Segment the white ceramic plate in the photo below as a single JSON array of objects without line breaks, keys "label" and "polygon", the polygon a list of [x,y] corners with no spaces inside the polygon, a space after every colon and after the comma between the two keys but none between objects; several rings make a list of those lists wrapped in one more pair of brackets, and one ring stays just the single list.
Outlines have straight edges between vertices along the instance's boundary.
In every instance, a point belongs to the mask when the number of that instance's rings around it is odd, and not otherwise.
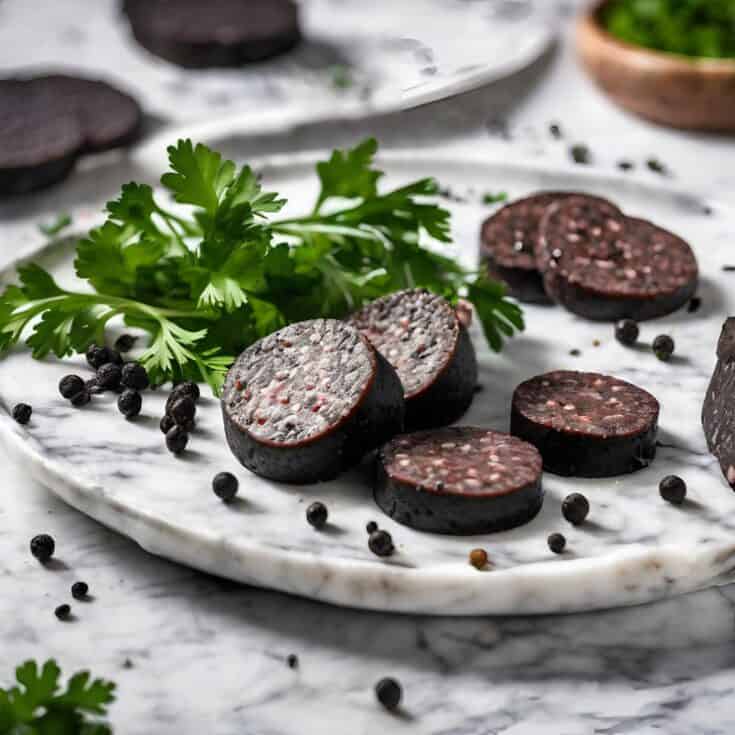
[{"label": "white ceramic plate", "polygon": [[223,133],[249,135],[282,132],[302,123],[362,117],[402,110],[463,92],[514,73],[541,56],[556,34],[555,16],[548,3],[525,0],[408,0],[375,4],[357,0],[303,0],[301,4],[305,41],[299,48],[277,59],[236,69],[185,70],[149,54],[134,41],[116,0],[67,0],[53,4],[5,0],[0,27],[0,67],[4,73],[59,66],[76,68],[89,74],[107,76],[135,94],[147,112],[182,126],[176,132],[153,137],[144,148],[157,153],[176,136],[188,136],[204,143]]},{"label": "white ceramic plate", "polygon": [[[506,430],[511,392],[519,381],[552,368],[573,368],[606,371],[645,387],[658,397],[662,405],[659,458],[638,474],[607,480],[579,480],[545,476],[546,499],[542,513],[527,526],[499,534],[464,539],[418,533],[385,518],[372,502],[367,470],[359,469],[334,482],[312,487],[288,487],[259,479],[238,466],[224,442],[218,403],[211,397],[202,401],[199,426],[183,459],[168,454],[157,426],[164,399],[163,391],[145,393],[143,416],[128,423],[115,411],[114,396],[96,397],[91,405],[78,411],[57,395],[58,378],[69,371],[88,372],[82,363],[36,362],[21,348],[0,362],[0,394],[5,410],[0,417],[0,436],[27,471],[76,508],[132,538],[153,553],[232,579],[343,605],[393,611],[444,614],[532,613],[581,610],[637,603],[730,581],[735,563],[735,495],[723,481],[715,461],[707,454],[699,420],[702,398],[714,363],[715,345],[723,318],[735,308],[734,275],[721,267],[734,261],[735,212],[723,205],[703,202],[676,191],[576,170],[552,172],[504,163],[481,163],[469,159],[422,153],[385,155],[386,186],[433,174],[467,202],[452,204],[457,255],[469,264],[475,261],[478,226],[490,210],[479,202],[483,191],[507,190],[513,198],[541,188],[583,190],[611,197],[629,212],[652,219],[690,239],[700,259],[702,307],[695,313],[684,311],[642,327],[643,344],[665,331],[677,342],[677,358],[661,364],[646,347],[626,349],[613,340],[612,326],[582,321],[560,308],[526,307],[528,329],[499,356],[489,353],[477,329],[473,334],[480,358],[483,387],[465,422]],[[289,212],[307,211],[315,194],[313,156],[284,158],[260,167],[266,184],[289,196]],[[560,501],[573,490],[585,493],[592,504],[589,522],[576,529],[561,519]],[[28,253],[43,246],[33,221],[22,219],[5,223],[2,237]],[[374,519],[391,532],[399,553],[384,561],[368,552],[365,523]],[[237,472],[242,501],[231,507],[221,504],[210,491],[211,477],[221,469]],[[658,495],[658,481],[669,472],[681,475],[688,482],[690,502],[680,509],[665,503]],[[41,250],[42,259],[62,283],[73,284],[70,250],[56,246]],[[304,508],[316,498],[328,504],[332,524],[327,532],[316,532],[304,522]],[[8,418],[7,410],[20,399],[34,404],[33,420],[25,429]],[[487,548],[495,568],[479,573],[466,562],[473,547]],[[554,530],[568,537],[568,552],[558,558],[547,549],[546,538]],[[99,201],[80,208],[77,224],[87,227]],[[13,488],[2,487],[3,503],[12,502]]]}]

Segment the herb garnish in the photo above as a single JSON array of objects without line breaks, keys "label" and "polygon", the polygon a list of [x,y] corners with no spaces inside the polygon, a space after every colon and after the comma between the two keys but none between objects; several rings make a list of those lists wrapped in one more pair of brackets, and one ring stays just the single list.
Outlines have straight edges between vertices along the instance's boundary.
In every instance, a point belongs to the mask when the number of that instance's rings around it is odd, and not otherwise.
[{"label": "herb garnish", "polygon": [[112,731],[109,725],[98,719],[107,715],[107,707],[114,699],[114,684],[100,679],[91,680],[89,672],[78,672],[68,680],[65,690],[60,688],[60,669],[54,660],[47,660],[40,669],[34,661],[27,661],[16,669],[17,686],[7,689],[0,688],[0,732],[27,735],[41,735],[56,733],[67,735],[110,735]]},{"label": "herb garnish", "polygon": [[365,302],[403,288],[426,287],[454,301],[463,296],[473,302],[489,343],[496,350],[524,324],[519,307],[506,299],[503,285],[466,270],[453,259],[421,245],[426,236],[437,243],[450,243],[450,213],[428,199],[437,194],[437,183],[429,177],[381,194],[377,184],[383,173],[372,166],[378,144],[370,138],[351,150],[337,151],[316,166],[321,188],[314,208],[307,216],[276,220],[268,219],[287,203],[274,192],[264,192],[249,165],[240,169],[205,146],[184,139],[168,149],[171,170],[160,181],[181,207],[163,208],[148,185],[126,183],[119,197],[106,205],[107,221],[78,243],[75,263],[76,273],[92,290],[74,293],[61,288],[43,268],[34,264],[19,267],[20,285],[10,285],[0,297],[0,350],[7,350],[25,335],[36,359],[53,352],[58,358],[84,351],[91,342],[103,344],[106,325],[114,317],[122,317],[127,325],[149,332],[151,342],[139,358],[154,385],[170,380],[204,380],[218,393],[228,366],[247,345],[290,322],[319,317],[342,317]]},{"label": "herb garnish", "polygon": [[695,57],[724,58],[735,57],[735,3],[731,0],[614,0],[604,12],[603,20],[607,29],[614,35],[630,43],[667,52]]},{"label": "herb garnish", "polygon": [[57,216],[56,220],[47,224],[40,223],[38,227],[41,233],[49,237],[52,237],[58,234],[64,229],[71,225],[72,221],[72,217],[68,213],[64,213]]},{"label": "herb garnish", "polygon": [[491,192],[487,192],[483,194],[482,199],[483,204],[487,205],[491,205],[507,201],[508,197],[508,193],[503,191],[495,193]]}]

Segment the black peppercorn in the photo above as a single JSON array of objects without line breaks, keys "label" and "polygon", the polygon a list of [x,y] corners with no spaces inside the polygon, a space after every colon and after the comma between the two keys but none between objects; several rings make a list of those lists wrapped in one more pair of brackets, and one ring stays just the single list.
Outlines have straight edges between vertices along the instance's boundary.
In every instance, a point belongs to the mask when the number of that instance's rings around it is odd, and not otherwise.
[{"label": "black peppercorn", "polygon": [[378,525],[375,521],[371,521],[366,524],[366,530],[368,534],[372,534],[374,532],[378,530]]},{"label": "black peppercorn", "polygon": [[570,149],[570,155],[575,164],[588,165],[591,158],[590,149],[585,144],[575,144]]},{"label": "black peppercorn", "polygon": [[98,385],[102,388],[108,390],[114,390],[119,387],[122,373],[121,367],[113,362],[109,362],[104,364],[97,370],[96,377]]},{"label": "black peppercorn", "polygon": [[391,556],[395,551],[391,535],[386,530],[377,530],[370,534],[368,541],[368,546],[371,552],[378,556],[383,557]]},{"label": "black peppercorn", "polygon": [[306,513],[307,522],[316,529],[321,529],[326,525],[328,518],[328,509],[322,502],[316,501],[308,506]]},{"label": "black peppercorn", "polygon": [[76,375],[70,374],[63,377],[62,378],[59,383],[59,391],[63,398],[70,399],[79,392],[85,389],[85,383],[83,379]]},{"label": "black peppercorn", "polygon": [[76,407],[80,407],[85,405],[91,401],[91,395],[89,390],[85,388],[70,399],[71,404]]},{"label": "black peppercorn", "polygon": [[375,686],[375,693],[377,699],[383,707],[390,711],[394,711],[399,707],[402,697],[402,689],[399,683],[394,678],[382,678]]},{"label": "black peppercorn", "polygon": [[185,449],[188,443],[189,435],[182,427],[175,425],[166,433],[165,442],[168,450],[174,454],[181,454]]},{"label": "black peppercorn", "polygon": [[565,519],[573,525],[581,525],[588,516],[590,508],[589,503],[585,496],[579,493],[572,493],[565,498],[562,504],[562,512]]},{"label": "black peppercorn", "polygon": [[682,505],[686,497],[687,491],[687,486],[683,479],[675,475],[668,475],[662,479],[659,485],[660,494],[663,499],[675,505]]},{"label": "black peppercorn", "polygon": [[563,534],[559,533],[553,533],[548,536],[547,541],[549,548],[553,553],[557,554],[561,554],[565,550],[566,544],[566,539]]},{"label": "black peppercorn", "polygon": [[87,391],[91,394],[96,394],[104,392],[104,389],[100,387],[100,386],[95,376],[85,382],[85,387]]},{"label": "black peppercorn", "polygon": [[88,347],[86,354],[86,358],[87,362],[93,369],[97,370],[104,364],[112,361],[110,350],[106,347],[93,344]]},{"label": "black peppercorn", "polygon": [[137,337],[129,334],[121,334],[117,339],[114,344],[115,349],[120,352],[124,353],[128,352],[133,349],[137,341]]},{"label": "black peppercorn", "polygon": [[55,541],[49,534],[41,534],[33,537],[30,542],[30,550],[32,555],[41,563],[45,563],[49,561],[55,552]]},{"label": "black peppercorn", "polygon": [[62,604],[57,606],[54,612],[55,616],[60,620],[67,620],[71,613],[71,609],[70,605],[66,604]]},{"label": "black peppercorn", "polygon": [[622,160],[617,163],[619,169],[626,172],[631,170],[634,168],[634,164],[630,161],[626,160]]},{"label": "black peppercorn", "polygon": [[85,599],[87,597],[89,590],[88,584],[82,581],[78,581],[73,584],[71,588],[71,593],[73,598],[79,600]]},{"label": "black peppercorn", "polygon": [[297,656],[294,654],[289,654],[287,657],[287,665],[292,669],[297,669],[299,661]]},{"label": "black peppercorn", "polygon": [[222,500],[227,503],[233,501],[238,491],[238,480],[231,472],[220,472],[213,477],[212,487],[215,494]]},{"label": "black peppercorn", "polygon": [[170,407],[167,411],[176,423],[176,424],[183,425],[190,421],[194,418],[196,411],[196,405],[193,399],[188,396],[184,396],[177,399]]},{"label": "black peppercorn", "polygon": [[138,363],[134,362],[128,362],[122,366],[120,383],[125,387],[140,390],[144,390],[149,386],[150,382],[146,369]]},{"label": "black peppercorn", "polygon": [[670,360],[674,353],[675,349],[675,344],[673,339],[668,335],[660,335],[655,338],[652,346],[655,356],[660,360],[666,362]]},{"label": "black peppercorn", "polygon": [[120,395],[117,402],[118,410],[127,418],[132,418],[136,416],[140,413],[142,405],[142,398],[140,394],[137,390],[126,388]]},{"label": "black peppercorn", "polygon": [[23,425],[28,424],[32,414],[32,408],[29,404],[23,403],[17,403],[12,410],[12,416],[16,422]]},{"label": "black peppercorn", "polygon": [[167,434],[169,430],[173,428],[176,424],[172,417],[168,413],[161,418],[159,425],[160,429],[162,433]]},{"label": "black peppercorn", "polygon": [[563,136],[562,132],[561,127],[558,123],[551,123],[549,126],[549,132],[553,138],[558,140],[562,138]]},{"label": "black peppercorn", "polygon": [[180,398],[187,396],[191,398],[196,402],[200,398],[200,393],[198,385],[191,381],[187,381],[178,384],[173,388],[167,400],[166,407],[166,412],[169,412],[174,402]]},{"label": "black peppercorn", "polygon": [[633,346],[638,340],[640,331],[637,322],[631,319],[624,319],[616,323],[615,328],[615,337],[618,342],[626,346]]}]

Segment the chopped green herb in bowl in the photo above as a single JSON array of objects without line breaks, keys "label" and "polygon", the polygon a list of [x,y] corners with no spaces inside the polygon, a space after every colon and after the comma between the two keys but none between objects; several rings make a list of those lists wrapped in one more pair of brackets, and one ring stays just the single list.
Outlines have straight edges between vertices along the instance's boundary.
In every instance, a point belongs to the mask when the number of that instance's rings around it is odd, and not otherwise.
[{"label": "chopped green herb in bowl", "polygon": [[603,9],[602,20],[605,27],[612,35],[626,42],[665,52],[693,57],[716,58],[735,58],[735,0],[613,0]]}]

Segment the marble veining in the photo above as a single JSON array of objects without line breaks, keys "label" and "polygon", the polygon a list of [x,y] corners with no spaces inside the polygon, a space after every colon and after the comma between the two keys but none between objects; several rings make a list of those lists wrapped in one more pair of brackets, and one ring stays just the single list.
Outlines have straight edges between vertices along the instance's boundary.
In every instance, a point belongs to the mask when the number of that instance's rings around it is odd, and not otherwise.
[{"label": "marble veining", "polygon": [[[385,156],[386,186],[433,172],[465,201],[453,203],[455,244],[449,249],[468,264],[474,262],[479,223],[491,210],[479,202],[487,181],[502,180],[513,197],[544,187],[578,189],[609,195],[629,213],[646,216],[690,240],[702,269],[701,308],[644,324],[639,348],[626,350],[613,339],[611,325],[588,323],[558,308],[526,307],[527,331],[498,356],[488,351],[476,326],[472,334],[480,356],[482,389],[464,422],[507,430],[510,395],[517,382],[554,367],[606,371],[650,390],[662,403],[659,458],[649,468],[630,476],[605,480],[576,480],[545,475],[546,500],[541,514],[525,527],[490,536],[455,538],[418,533],[384,518],[372,501],[366,468],[359,468],[335,482],[303,488],[275,485],[240,469],[224,443],[218,404],[212,397],[202,401],[199,426],[183,459],[167,454],[157,426],[165,396],[162,391],[146,393],[142,417],[127,423],[116,411],[113,396],[96,397],[90,407],[74,410],[55,392],[59,377],[72,369],[68,363],[32,361],[25,350],[16,350],[0,364],[0,393],[5,407],[30,398],[35,412],[27,430],[2,417],[2,437],[12,453],[23,458],[30,472],[73,506],[130,536],[149,551],[219,575],[343,605],[408,612],[463,614],[543,612],[583,610],[642,602],[730,581],[735,551],[735,498],[706,449],[699,421],[700,404],[715,360],[714,348],[723,317],[733,309],[729,273],[723,272],[735,226],[735,216],[725,205],[620,178],[565,172],[556,173],[503,163],[479,163],[450,156],[421,157],[405,153]],[[288,196],[291,213],[303,210],[315,192],[307,156],[262,167],[266,182]],[[374,518],[391,531],[399,553],[385,562],[371,555],[366,544],[365,523]],[[588,524],[574,529],[560,517],[561,499],[572,490],[586,493],[593,507]],[[238,473],[242,500],[233,507],[222,506],[210,491],[211,476],[225,468]],[[668,505],[658,496],[658,480],[670,473],[680,474],[690,486],[689,501],[682,509]],[[304,522],[304,508],[313,499],[322,499],[330,508],[331,527],[317,534]],[[62,284],[73,285],[69,247],[51,248],[44,257]],[[659,332],[669,332],[677,341],[677,357],[667,365],[656,360],[647,346]],[[476,545],[488,548],[494,571],[478,572],[467,564],[467,552]],[[35,225],[22,218],[6,227],[6,233],[31,244]],[[565,532],[569,552],[555,558],[545,544],[551,531]],[[86,369],[79,360],[73,368],[84,374]]]}]

